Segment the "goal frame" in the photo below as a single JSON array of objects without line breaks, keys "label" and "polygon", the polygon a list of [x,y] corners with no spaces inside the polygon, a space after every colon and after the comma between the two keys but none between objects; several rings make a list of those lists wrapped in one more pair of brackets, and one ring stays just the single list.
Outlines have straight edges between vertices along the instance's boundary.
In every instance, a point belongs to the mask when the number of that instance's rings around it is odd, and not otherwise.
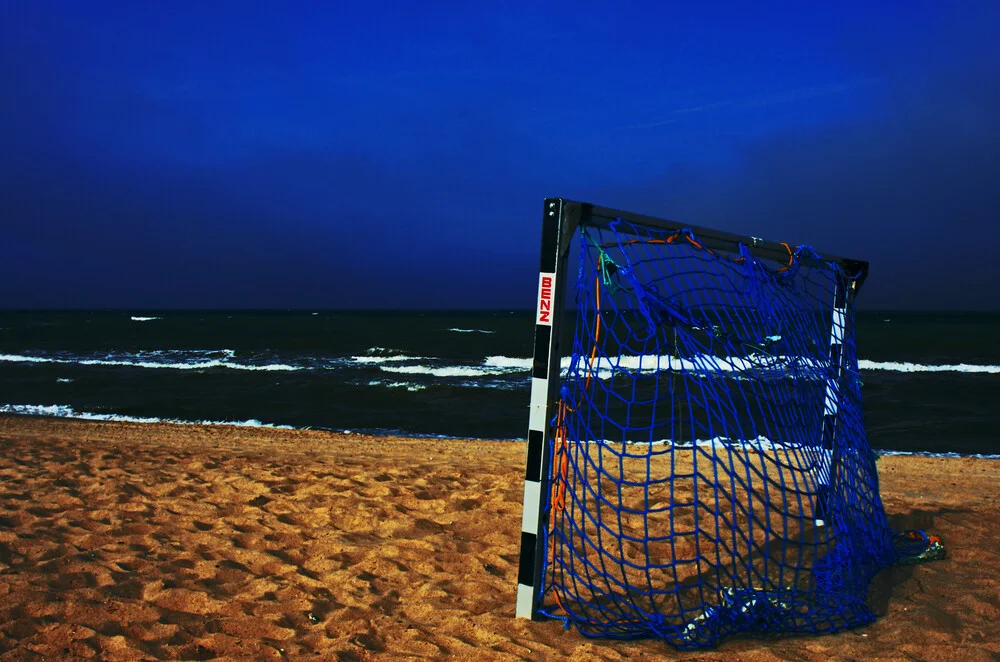
[{"label": "goal frame", "polygon": [[[528,433],[522,511],[518,581],[515,613],[518,618],[542,619],[541,591],[543,580],[545,531],[548,513],[545,495],[550,492],[551,456],[549,452],[556,431],[551,423],[559,399],[561,358],[560,331],[566,296],[567,266],[572,240],[580,227],[606,227],[618,220],[667,231],[691,231],[702,245],[713,251],[736,254],[743,250],[757,258],[780,262],[788,261],[791,249],[789,245],[756,237],[699,227],[670,220],[559,198],[545,198],[543,208],[538,289],[535,302],[535,318]],[[834,328],[831,334],[830,358],[839,366],[846,322],[844,314],[850,301],[860,288],[868,274],[869,262],[822,253],[811,252],[801,258],[804,264],[837,263],[849,274],[859,274],[853,278],[854,288],[851,292],[838,292],[834,302]],[[825,419],[836,416],[838,393],[828,390],[824,407],[823,446],[832,450],[834,427]]]}]

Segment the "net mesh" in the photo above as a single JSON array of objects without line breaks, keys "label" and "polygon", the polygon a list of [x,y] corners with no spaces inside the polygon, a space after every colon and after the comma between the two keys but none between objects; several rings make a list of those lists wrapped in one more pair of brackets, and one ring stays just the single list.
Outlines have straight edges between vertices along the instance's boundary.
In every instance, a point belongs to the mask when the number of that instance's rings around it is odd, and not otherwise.
[{"label": "net mesh", "polygon": [[660,637],[680,648],[705,647],[734,632],[797,633],[829,632],[873,621],[865,600],[871,578],[899,554],[879,497],[875,461],[864,432],[850,301],[856,277],[804,247],[789,251],[787,263],[769,263],[748,254],[726,255],[707,249],[692,232],[654,229],[619,220],[606,227],[581,228],[572,355],[564,369],[554,437],[550,443],[552,473],[542,592],[543,613],[577,626],[583,634],[615,638]]}]

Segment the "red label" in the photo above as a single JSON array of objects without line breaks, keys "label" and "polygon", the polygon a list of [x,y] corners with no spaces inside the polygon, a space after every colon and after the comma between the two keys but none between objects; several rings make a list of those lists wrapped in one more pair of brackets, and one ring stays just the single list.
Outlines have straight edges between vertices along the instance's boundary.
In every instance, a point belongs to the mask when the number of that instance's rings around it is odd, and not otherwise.
[{"label": "red label", "polygon": [[537,324],[552,325],[552,306],[555,274],[549,273],[543,273],[540,274],[536,322]]}]

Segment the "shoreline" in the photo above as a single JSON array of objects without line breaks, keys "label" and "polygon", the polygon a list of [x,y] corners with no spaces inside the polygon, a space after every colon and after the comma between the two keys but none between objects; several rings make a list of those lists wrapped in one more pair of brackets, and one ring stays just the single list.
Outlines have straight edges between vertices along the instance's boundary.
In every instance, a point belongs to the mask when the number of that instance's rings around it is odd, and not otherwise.
[{"label": "shoreline", "polygon": [[[0,660],[53,659],[279,659],[364,660],[375,656],[512,660],[571,656],[575,659],[623,659],[642,655],[671,657],[679,654],[658,640],[621,642],[587,639],[557,621],[533,622],[514,619],[525,442],[423,439],[249,427],[87,421],[2,415],[0,424]],[[880,618],[872,625],[832,635],[785,638],[733,638],[710,650],[682,652],[684,659],[715,660],[938,659],[995,660],[1000,653],[995,624],[1000,617],[1000,555],[994,540],[1000,521],[1000,463],[984,459],[886,456],[878,462],[882,499],[894,528],[922,528],[943,538],[949,555],[942,561],[884,570],[870,599]]]},{"label": "shoreline", "polygon": [[[97,414],[86,412],[75,412],[71,407],[55,405],[42,406],[14,405],[0,405],[0,417],[14,417],[58,421],[73,421],[154,425],[202,426],[270,430],[313,431],[345,436],[425,440],[460,441],[479,441],[499,443],[526,443],[526,438],[489,438],[395,431],[377,431],[324,428],[316,426],[297,426],[267,423],[254,419],[243,421],[198,421],[151,417],[147,418],[113,414]],[[945,458],[967,458],[987,460],[1000,460],[1000,454],[921,451],[907,451],[884,449],[872,449],[878,457],[891,456]],[[30,410],[23,413],[1,408],[20,407]],[[58,410],[73,412],[64,415],[49,413]],[[705,440],[698,445],[713,443]],[[689,444],[677,447],[687,449]]]}]

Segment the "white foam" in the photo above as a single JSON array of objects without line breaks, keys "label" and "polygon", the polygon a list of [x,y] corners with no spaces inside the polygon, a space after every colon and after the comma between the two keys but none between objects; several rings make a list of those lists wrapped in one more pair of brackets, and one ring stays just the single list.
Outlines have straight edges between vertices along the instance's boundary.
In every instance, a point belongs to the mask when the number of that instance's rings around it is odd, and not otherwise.
[{"label": "white foam", "polygon": [[525,376],[520,379],[512,380],[508,377],[503,377],[495,379],[481,379],[459,382],[453,385],[462,388],[491,389],[513,391],[523,391],[525,394],[530,388],[530,378]]},{"label": "white foam", "polygon": [[[706,355],[690,359],[680,359],[668,356],[647,355],[626,357],[597,357],[592,365],[585,356],[578,362],[578,369],[581,375],[591,374],[601,379],[608,379],[619,373],[650,374],[660,371],[679,371],[700,374],[769,370],[784,372],[794,369],[795,376],[823,378],[823,374],[815,370],[809,360],[785,357],[722,358]],[[387,372],[406,374],[421,374],[439,377],[482,377],[522,373],[531,369],[532,359],[501,356],[489,356],[478,366],[435,366],[423,364],[409,366],[379,365],[380,369]],[[355,360],[362,359],[364,363],[383,363],[399,361],[428,361],[420,357],[351,357]],[[572,362],[571,357],[563,357],[560,365],[563,376],[567,375]]]},{"label": "white foam", "polygon": [[[769,370],[785,372],[792,371],[799,377],[822,376],[817,370],[821,367],[820,362],[813,359],[797,357],[755,355],[748,357],[735,357],[723,358],[705,354],[690,358],[678,358],[667,355],[623,355],[615,357],[602,356],[596,357],[593,363],[585,355],[579,359],[578,368],[581,374],[593,374],[604,380],[621,373],[650,374],[660,371],[686,372],[700,374]],[[501,368],[509,370],[531,370],[533,359],[501,356],[489,356],[484,361],[484,366],[491,368]],[[559,366],[564,376],[572,364],[570,357],[563,357]]]},{"label": "white foam", "polygon": [[408,391],[415,392],[424,390],[428,387],[426,385],[409,382],[393,381],[373,380],[368,382],[368,386],[380,386],[388,388],[404,388]]},{"label": "white foam", "polygon": [[390,356],[354,356],[350,357],[353,362],[364,364],[379,364],[387,362],[415,361],[428,360],[423,357],[417,357],[402,355],[394,355]]},{"label": "white foam", "polygon": [[409,366],[395,366],[383,365],[379,368],[386,372],[402,374],[417,374],[430,375],[436,377],[475,377],[496,375],[503,374],[508,371],[500,370],[493,370],[479,367],[461,366],[455,366],[435,367],[423,365]]},{"label": "white foam", "polygon": [[[518,370],[531,370],[533,362],[531,358],[517,358],[502,356],[489,356],[484,361],[485,366],[493,368],[500,368]],[[563,360],[568,368],[568,358]]]},{"label": "white foam", "polygon": [[[214,368],[222,368],[249,371],[299,371],[307,368],[293,366],[285,364],[273,364],[255,365],[239,363],[216,359],[191,363],[149,361],[138,359],[99,359],[76,358],[70,359],[21,355],[0,354],[0,362],[44,363],[55,364],[98,366],[120,366],[156,369],[193,370],[202,370]],[[229,354],[226,358],[231,358],[233,354]]]},{"label": "white foam", "polygon": [[719,436],[709,439],[699,439],[693,442],[677,442],[671,439],[663,439],[650,441],[616,440],[584,440],[579,443],[613,446],[619,446],[623,444],[630,446],[669,446],[680,449],[707,448],[718,449],[739,448],[761,452],[777,450],[790,450],[803,448],[803,444],[773,442],[765,436],[761,435],[753,439],[735,439]]},{"label": "white foam", "polygon": [[497,332],[493,330],[475,329],[451,328],[447,330],[451,332],[462,333],[470,333],[493,334]]},{"label": "white foam", "polygon": [[951,372],[974,373],[1000,374],[1000,366],[996,365],[955,364],[935,365],[916,364],[909,362],[878,362],[867,360],[858,360],[859,369],[873,371],[878,370],[910,373],[917,372]]},{"label": "white foam", "polygon": [[[254,364],[235,360],[236,350],[161,350],[92,356],[0,354],[0,362],[39,363],[90,366],[116,366],[155,369],[191,370],[226,369],[248,371],[298,371],[316,369],[335,369],[345,366],[377,366],[384,371],[408,374],[423,374],[439,377],[480,377],[517,374],[530,371],[534,361],[530,358],[488,355],[479,366],[459,365],[433,365],[443,359],[408,355],[396,350],[372,347],[365,355],[327,359],[304,357],[302,366],[279,363]],[[745,357],[719,357],[705,354],[682,359],[666,355],[643,355],[599,356],[591,363],[588,356],[580,356],[575,367],[579,376],[591,376],[605,380],[621,374],[646,375],[662,372],[678,372],[695,376],[724,374],[739,378],[748,374],[771,373],[774,377],[825,380],[828,376],[824,360],[806,357],[753,355]],[[933,373],[1000,374],[1000,365],[952,364],[932,365],[907,362],[879,362],[863,359],[858,361],[859,370],[906,373]],[[566,377],[572,362],[571,357],[562,357],[560,364],[561,374]],[[416,363],[407,367],[385,364]]]},{"label": "white foam", "polygon": [[161,317],[150,317],[136,316],[132,316],[129,318],[133,321],[141,322],[157,320],[161,320]]},{"label": "white foam", "polygon": [[[789,371],[794,370],[796,375],[802,377],[823,377],[823,361],[805,357],[755,355],[747,357],[734,357],[724,358],[707,355],[681,359],[670,356],[644,355],[623,355],[618,357],[597,357],[591,367],[588,356],[581,357],[579,371],[584,374],[591,370],[603,379],[620,372],[651,373],[658,371],[672,371],[696,373],[756,371],[760,370]],[[1000,365],[951,364],[939,365],[916,364],[908,362],[877,362],[863,359],[858,361],[859,369],[864,371],[917,372],[952,372],[1000,374]],[[485,359],[484,366],[514,370],[531,370],[533,359],[501,356],[490,356]],[[564,357],[560,363],[564,376],[570,365],[570,358]]]},{"label": "white foam", "polygon": [[885,450],[876,450],[877,455],[890,456],[916,456],[929,457],[952,458],[958,458],[965,457],[983,459],[1000,459],[1000,454],[981,454],[977,453],[971,454],[963,454],[952,452],[905,451]]},{"label": "white foam", "polygon": [[268,424],[255,419],[250,419],[243,421],[233,421],[189,420],[153,417],[138,417],[115,414],[100,414],[89,412],[77,412],[69,405],[22,405],[2,404],[0,408],[0,414],[10,414],[34,416],[44,416],[85,420],[116,422],[151,423],[162,423],[192,425],[210,425],[283,429],[295,429],[291,426]]},{"label": "white foam", "polygon": [[[257,419],[241,421],[187,420],[170,418],[129,416],[117,414],[101,414],[89,412],[78,412],[68,405],[34,405],[0,404],[0,414],[52,417],[111,422],[158,423],[185,425],[208,425],[281,429],[297,429],[293,426],[264,423]],[[661,446],[671,446],[679,450],[692,450],[696,448],[732,449],[736,448],[761,452],[804,449],[809,447],[799,444],[786,444],[773,442],[762,435],[752,440],[737,440],[721,437],[710,439],[701,439],[694,442],[675,442],[669,439],[625,442],[630,446],[644,445]],[[971,458],[1000,460],[1000,454],[964,454],[949,452],[874,450],[876,454],[884,456],[917,456],[939,458]],[[464,439],[464,437],[449,437],[442,435],[420,435],[397,430],[390,433],[399,436],[421,436],[446,439]],[[620,445],[622,441],[600,440],[586,440],[579,443],[606,445]],[[403,382],[394,382],[386,384],[370,381],[370,385],[385,385],[390,387],[419,386]],[[343,430],[347,435],[351,430]]]},{"label": "white foam", "polygon": [[70,361],[57,361],[57,360],[44,357],[36,357],[16,355],[12,355],[0,354],[0,362],[20,362],[43,363],[63,362],[70,363]]},{"label": "white foam", "polygon": [[366,355],[360,356],[351,356],[350,360],[356,363],[365,364],[378,364],[386,362],[411,361],[429,360],[423,357],[409,356],[400,350],[377,346],[366,349]]},{"label": "white foam", "polygon": [[[766,452],[795,451],[818,451],[821,447],[799,443],[774,442],[762,435],[750,440],[734,439],[719,436],[711,439],[700,439],[693,442],[676,442],[670,439],[663,439],[651,441],[585,440],[578,442],[589,445],[602,445],[620,447],[623,443],[627,446],[667,446],[680,450],[691,450],[695,448],[719,450],[734,449],[747,451]],[[955,458],[968,457],[982,459],[1000,459],[1000,454],[963,454],[952,452],[906,451],[875,449],[874,453],[881,456],[916,456],[942,458]]]}]

